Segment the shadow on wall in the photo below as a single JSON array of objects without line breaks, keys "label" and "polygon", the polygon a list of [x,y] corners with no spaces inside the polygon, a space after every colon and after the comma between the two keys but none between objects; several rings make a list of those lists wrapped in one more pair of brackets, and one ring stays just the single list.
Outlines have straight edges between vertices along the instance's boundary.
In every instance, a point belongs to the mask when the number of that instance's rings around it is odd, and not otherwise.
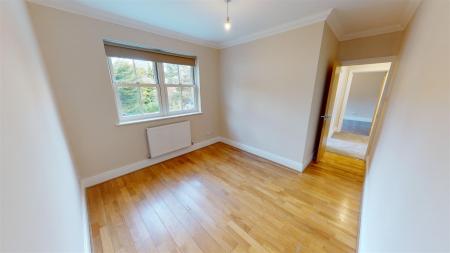
[{"label": "shadow on wall", "polygon": [[[1,58],[2,78],[8,85],[2,85],[0,95],[1,123],[0,170],[0,197],[1,201],[0,252],[87,252],[84,242],[85,238],[82,215],[83,210],[78,179],[68,149],[51,94],[45,71],[24,2],[20,1],[2,1],[0,3],[0,12],[2,56]],[[20,94],[20,102],[17,97],[10,94]]]}]

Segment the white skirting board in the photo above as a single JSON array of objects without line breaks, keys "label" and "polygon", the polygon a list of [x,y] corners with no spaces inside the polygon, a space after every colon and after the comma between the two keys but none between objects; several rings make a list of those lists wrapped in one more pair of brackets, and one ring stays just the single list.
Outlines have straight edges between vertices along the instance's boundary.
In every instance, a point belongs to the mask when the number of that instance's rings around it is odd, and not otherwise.
[{"label": "white skirting board", "polygon": [[90,223],[89,221],[88,210],[86,194],[86,188],[82,186],[80,190],[82,210],[81,211],[82,220],[83,224],[82,224],[84,232],[84,253],[88,253],[92,252],[91,243]]},{"label": "white skirting board", "polygon": [[220,137],[216,137],[200,142],[194,144],[186,148],[179,150],[163,155],[150,159],[143,160],[132,164],[126,165],[122,167],[110,170],[97,175],[82,179],[82,187],[89,187],[109,180],[132,172],[141,169],[161,162],[193,151],[215,143],[220,141]]},{"label": "white skirting board", "polygon": [[261,157],[274,162],[282,165],[299,172],[303,172],[304,168],[304,166],[302,162],[295,161],[278,155],[272,153],[267,151],[263,150],[247,145],[237,142],[233,140],[221,137],[220,141],[234,147]]},{"label": "white skirting board", "polygon": [[164,155],[155,158],[143,160],[138,162],[104,172],[100,174],[82,179],[82,187],[89,187],[109,180],[132,172],[161,162],[196,150],[213,144],[218,142],[222,142],[234,147],[282,165],[299,172],[303,172],[305,167],[302,162],[292,160],[269,152],[222,137],[215,137],[192,145],[186,148]]}]

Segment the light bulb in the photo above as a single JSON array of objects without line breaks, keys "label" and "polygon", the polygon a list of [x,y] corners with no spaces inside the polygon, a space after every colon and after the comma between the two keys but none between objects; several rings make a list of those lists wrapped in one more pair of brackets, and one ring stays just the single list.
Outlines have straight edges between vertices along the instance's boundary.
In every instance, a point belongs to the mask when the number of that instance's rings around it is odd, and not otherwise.
[{"label": "light bulb", "polygon": [[231,29],[231,23],[229,18],[227,16],[227,19],[225,23],[224,24],[225,31],[226,29],[227,31]]}]

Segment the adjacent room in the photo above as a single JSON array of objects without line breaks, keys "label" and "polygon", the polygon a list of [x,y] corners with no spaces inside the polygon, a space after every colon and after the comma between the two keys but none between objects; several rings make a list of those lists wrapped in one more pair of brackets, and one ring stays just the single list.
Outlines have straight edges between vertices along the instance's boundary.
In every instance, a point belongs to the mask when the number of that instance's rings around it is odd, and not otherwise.
[{"label": "adjacent room", "polygon": [[0,252],[109,253],[147,252],[208,253],[276,252],[287,253],[330,252],[392,253],[407,252],[450,252],[450,0],[266,0],[112,0],[1,0],[0,5],[1,84],[0,101]]},{"label": "adjacent room", "polygon": [[364,160],[368,147],[374,121],[380,108],[383,106],[382,102],[383,92],[386,91],[385,87],[392,62],[379,63],[342,66],[336,80],[337,84],[335,98],[331,115],[325,117],[330,117],[330,126],[327,138],[326,147],[328,151]]}]

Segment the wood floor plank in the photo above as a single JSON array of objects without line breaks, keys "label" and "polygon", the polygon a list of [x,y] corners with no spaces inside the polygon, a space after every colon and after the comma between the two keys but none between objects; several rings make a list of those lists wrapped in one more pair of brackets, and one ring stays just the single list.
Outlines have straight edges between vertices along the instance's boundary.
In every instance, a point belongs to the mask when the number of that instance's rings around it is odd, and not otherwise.
[{"label": "wood floor plank", "polygon": [[147,197],[147,191],[146,186],[151,184],[147,177],[143,176],[138,172],[134,174],[130,174],[130,177],[134,177],[135,181],[130,187],[133,187],[135,191],[141,193],[141,201],[136,204],[139,212],[147,229],[150,233],[150,236],[157,250],[156,252],[180,252],[174,240],[170,233],[162,222],[154,208],[152,204],[154,200],[150,197]]},{"label": "wood floor plank", "polygon": [[302,173],[297,173],[279,165],[222,143],[217,143],[207,147],[89,188],[87,194],[93,252],[197,252],[201,253],[218,252],[355,252],[359,224],[360,202],[364,173],[364,161],[329,153],[324,153],[324,161],[312,164]]}]

